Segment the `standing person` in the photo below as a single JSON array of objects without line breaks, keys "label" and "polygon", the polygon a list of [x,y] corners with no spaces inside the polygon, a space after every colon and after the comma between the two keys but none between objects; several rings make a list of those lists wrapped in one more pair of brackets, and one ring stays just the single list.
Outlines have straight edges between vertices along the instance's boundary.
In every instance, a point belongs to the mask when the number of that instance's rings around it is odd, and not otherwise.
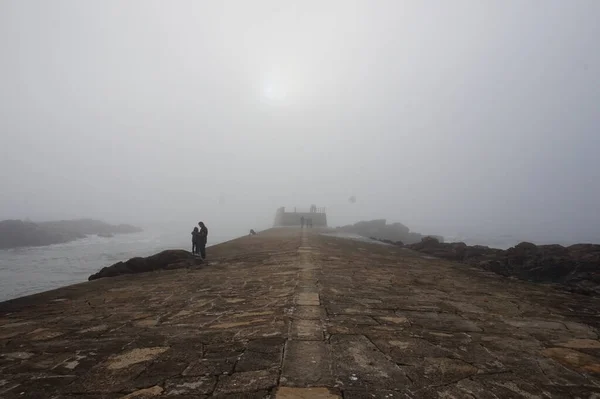
[{"label": "standing person", "polygon": [[198,228],[199,227],[194,227],[193,231],[191,232],[192,236],[192,254],[195,255],[198,253],[199,230]]},{"label": "standing person", "polygon": [[305,220],[304,216],[301,216],[301,220],[300,218],[301,224],[301,228],[305,227],[304,226]]},{"label": "standing person", "polygon": [[200,226],[199,234],[198,249],[202,259],[205,259],[206,255],[206,246],[207,242],[208,230],[204,223],[202,221],[197,224]]}]

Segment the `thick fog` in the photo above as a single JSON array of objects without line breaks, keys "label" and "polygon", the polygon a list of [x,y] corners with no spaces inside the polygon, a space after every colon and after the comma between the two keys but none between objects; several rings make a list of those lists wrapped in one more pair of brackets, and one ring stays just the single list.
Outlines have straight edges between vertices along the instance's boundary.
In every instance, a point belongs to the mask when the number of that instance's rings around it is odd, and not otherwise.
[{"label": "thick fog", "polygon": [[29,218],[33,220],[92,217],[114,222],[205,221],[210,227],[261,228],[271,226],[277,206],[308,208],[312,204],[327,207],[330,226],[377,218],[388,218],[425,233],[516,233],[528,239],[600,241],[600,4],[597,0],[379,1],[47,1],[5,0],[0,7],[0,218]]}]

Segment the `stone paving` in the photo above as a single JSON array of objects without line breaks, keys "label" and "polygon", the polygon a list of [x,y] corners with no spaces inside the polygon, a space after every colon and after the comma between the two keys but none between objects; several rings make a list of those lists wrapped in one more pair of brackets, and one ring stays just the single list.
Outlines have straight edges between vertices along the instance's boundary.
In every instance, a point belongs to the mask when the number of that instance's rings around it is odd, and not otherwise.
[{"label": "stone paving", "polygon": [[292,229],[276,229],[209,248],[209,264],[198,269],[164,271],[96,280],[0,304],[0,398],[284,398],[529,398],[600,398],[600,299],[571,294],[553,287],[512,280],[464,265],[422,256],[398,247],[360,242]]}]

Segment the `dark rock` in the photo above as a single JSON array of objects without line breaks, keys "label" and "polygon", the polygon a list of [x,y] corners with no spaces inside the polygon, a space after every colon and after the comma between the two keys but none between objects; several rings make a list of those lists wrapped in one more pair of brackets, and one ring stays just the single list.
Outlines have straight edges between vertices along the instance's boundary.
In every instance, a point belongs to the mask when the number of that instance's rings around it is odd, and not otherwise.
[{"label": "dark rock", "polygon": [[440,249],[445,247],[440,245],[440,240],[435,237],[429,236],[424,236],[418,243],[410,244],[411,249],[420,250],[418,251],[425,250]]},{"label": "dark rock", "polygon": [[497,260],[484,260],[486,261],[482,261],[477,264],[478,266],[485,270],[491,271],[496,273],[507,277],[511,275],[508,273],[507,269],[503,263]]},{"label": "dark rock", "polygon": [[464,259],[467,248],[466,244],[461,242],[457,243],[441,243],[436,237],[428,236],[422,238],[421,242],[407,246],[411,249],[426,253],[433,256],[446,259],[457,260],[462,260]]},{"label": "dark rock", "polygon": [[502,250],[493,249],[486,246],[476,245],[472,246],[467,246],[464,255],[464,259],[481,258],[488,256],[497,254],[498,251],[503,252]]},{"label": "dark rock", "polygon": [[465,256],[467,246],[466,244],[462,242],[457,242],[459,243],[452,243],[451,245],[452,253],[455,259],[458,260],[463,260]]},{"label": "dark rock", "polygon": [[508,263],[514,265],[521,265],[529,258],[533,256],[537,253],[537,245],[527,242],[522,242],[514,247],[510,248],[506,252],[506,256],[508,259]]},{"label": "dark rock", "polygon": [[169,270],[197,266],[202,264],[202,260],[189,252],[184,250],[166,250],[157,254],[144,258],[140,257],[136,257],[124,262],[118,262],[111,266],[102,268],[99,272],[92,275],[88,278],[89,281],[105,277],[112,277],[124,274],[129,274],[140,273],[158,270]]},{"label": "dark rock", "polygon": [[431,237],[424,237],[419,243],[408,245],[408,248],[440,258],[466,262],[507,277],[512,276],[525,280],[536,282],[556,283],[561,284],[571,291],[596,295],[600,295],[600,245],[588,244],[579,244],[566,247],[559,245],[537,245],[527,242],[523,242],[507,250],[496,249],[483,246],[468,246],[464,243],[442,243]]},{"label": "dark rock", "polygon": [[596,244],[576,244],[568,247],[567,248],[571,256],[579,261],[595,263],[595,264],[600,263],[600,245]]}]

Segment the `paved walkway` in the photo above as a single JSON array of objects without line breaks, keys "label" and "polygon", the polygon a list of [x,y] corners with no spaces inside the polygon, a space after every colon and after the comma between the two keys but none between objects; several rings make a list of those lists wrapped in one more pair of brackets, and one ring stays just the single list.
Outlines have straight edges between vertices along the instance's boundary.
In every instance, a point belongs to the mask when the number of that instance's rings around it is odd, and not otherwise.
[{"label": "paved walkway", "polygon": [[600,398],[600,299],[569,294],[551,287],[512,280],[455,263],[428,258],[396,247],[361,242],[280,228],[209,248],[210,265],[199,270],[175,270],[98,280],[0,304],[0,398],[283,398]]}]

